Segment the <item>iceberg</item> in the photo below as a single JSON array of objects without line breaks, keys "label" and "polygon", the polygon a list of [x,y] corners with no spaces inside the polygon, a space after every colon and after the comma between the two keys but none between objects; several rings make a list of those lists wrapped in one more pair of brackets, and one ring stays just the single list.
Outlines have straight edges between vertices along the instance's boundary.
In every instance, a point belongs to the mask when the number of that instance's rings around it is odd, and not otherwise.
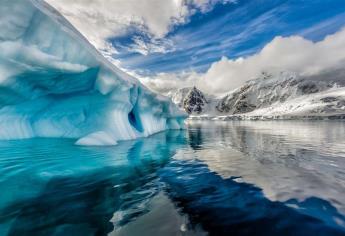
[{"label": "iceberg", "polygon": [[183,127],[185,116],[169,99],[151,92],[136,79],[117,68],[106,59],[58,12],[42,0],[2,0],[0,7],[0,139],[4,140],[43,137],[60,137],[77,139],[77,144],[84,145],[114,145],[119,140],[126,140],[147,136],[166,129],[178,129]]}]

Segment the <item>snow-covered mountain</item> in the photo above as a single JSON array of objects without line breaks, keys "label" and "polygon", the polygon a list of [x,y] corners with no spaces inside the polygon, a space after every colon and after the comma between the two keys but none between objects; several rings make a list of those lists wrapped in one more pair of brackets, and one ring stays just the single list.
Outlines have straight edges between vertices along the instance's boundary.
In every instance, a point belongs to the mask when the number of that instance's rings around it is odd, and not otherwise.
[{"label": "snow-covered mountain", "polygon": [[202,92],[198,89],[195,87],[186,87],[188,88],[183,88],[173,92],[171,92],[167,95],[172,98],[173,102],[189,114],[200,114],[206,112],[205,108],[208,106],[208,102],[206,98]]},{"label": "snow-covered mountain", "polygon": [[[345,115],[345,71],[339,69],[331,72],[326,72],[317,76],[298,76],[297,74],[289,72],[282,72],[276,75],[264,73],[257,79],[246,82],[243,86],[220,97],[214,97],[208,96],[208,104],[207,108],[203,108],[197,115],[193,113],[193,118],[208,117],[212,118],[216,117],[224,119],[236,117],[245,118],[261,117],[272,118],[309,117],[336,116],[340,116]],[[181,100],[175,99],[174,102],[178,101],[177,104],[181,104]],[[185,91],[185,88],[179,91]],[[184,97],[180,94],[180,98]]]},{"label": "snow-covered mountain", "polygon": [[171,98],[174,103],[182,110],[186,112],[191,115],[212,114],[215,112],[216,106],[215,102],[217,102],[217,100],[212,96],[204,93],[200,90],[194,86],[195,87],[189,87],[178,89],[174,91],[171,91],[166,95]]},{"label": "snow-covered mountain", "polygon": [[62,16],[42,0],[9,0],[0,4],[0,104],[0,139],[15,139],[39,137],[62,137],[78,139],[77,144],[106,145],[114,144],[119,140],[131,139],[146,136],[159,131],[170,128],[181,128],[185,116],[169,99],[155,94],[147,89],[134,78],[123,72],[110,63]]},{"label": "snow-covered mountain", "polygon": [[175,90],[172,90],[165,95],[169,97],[170,97],[174,104],[175,103],[178,107],[183,108],[184,99],[185,99],[187,95],[193,88],[194,87],[186,87],[184,88],[179,89]]}]

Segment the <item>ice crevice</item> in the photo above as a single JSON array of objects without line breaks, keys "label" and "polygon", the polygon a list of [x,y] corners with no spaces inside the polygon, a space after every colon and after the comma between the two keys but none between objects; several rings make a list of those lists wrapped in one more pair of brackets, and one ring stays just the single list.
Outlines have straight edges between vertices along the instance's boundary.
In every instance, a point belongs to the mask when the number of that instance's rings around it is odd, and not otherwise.
[{"label": "ice crevice", "polygon": [[168,98],[156,94],[150,91],[134,78],[120,70],[105,59],[69,22],[50,6],[41,0],[3,0],[0,7],[0,139],[17,139],[41,137],[52,137],[75,138],[78,145],[115,145],[118,141],[144,137],[166,129],[178,129],[183,127],[185,115],[174,106]]}]

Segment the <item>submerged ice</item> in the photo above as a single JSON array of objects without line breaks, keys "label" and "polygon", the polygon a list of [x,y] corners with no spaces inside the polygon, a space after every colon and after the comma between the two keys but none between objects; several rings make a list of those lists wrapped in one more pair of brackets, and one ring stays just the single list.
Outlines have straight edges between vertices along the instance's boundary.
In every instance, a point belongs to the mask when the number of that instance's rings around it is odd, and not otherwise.
[{"label": "submerged ice", "polygon": [[47,4],[39,0],[3,0],[0,6],[0,139],[15,139],[39,137],[65,137],[78,139],[77,144],[88,145],[113,145],[119,140],[123,140],[146,136],[165,129],[174,128],[180,128],[183,124],[184,114],[178,111],[167,98],[154,94],[141,85],[136,79],[126,74],[107,61],[94,47],[57,12]]}]

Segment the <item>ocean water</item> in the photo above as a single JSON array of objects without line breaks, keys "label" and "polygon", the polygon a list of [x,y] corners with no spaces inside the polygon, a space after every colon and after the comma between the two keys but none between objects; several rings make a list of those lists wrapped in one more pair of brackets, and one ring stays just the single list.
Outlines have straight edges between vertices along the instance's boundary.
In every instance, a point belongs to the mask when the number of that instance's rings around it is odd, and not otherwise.
[{"label": "ocean water", "polygon": [[0,235],[131,235],[336,235],[345,235],[345,123],[341,121],[250,121],[216,122],[197,121],[188,123],[186,130],[161,132],[148,138],[122,142],[113,147],[82,147],[74,145],[75,140],[65,139],[38,139],[0,142]]}]

